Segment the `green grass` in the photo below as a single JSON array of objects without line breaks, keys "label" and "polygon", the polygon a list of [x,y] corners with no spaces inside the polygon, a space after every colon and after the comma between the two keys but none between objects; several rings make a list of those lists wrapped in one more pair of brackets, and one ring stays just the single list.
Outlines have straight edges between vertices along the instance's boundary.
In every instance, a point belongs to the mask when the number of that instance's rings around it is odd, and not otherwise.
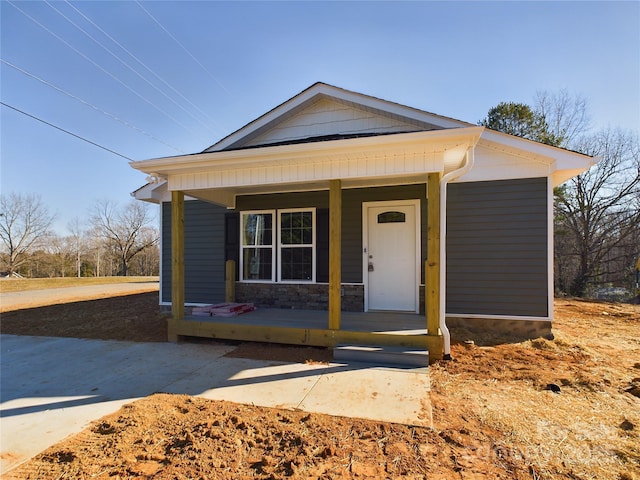
[{"label": "green grass", "polygon": [[44,289],[96,285],[125,283],[156,282],[160,279],[156,276],[143,277],[141,276],[132,276],[130,277],[86,277],[78,278],[74,277],[56,278],[18,279],[0,279],[0,292],[2,293]]}]

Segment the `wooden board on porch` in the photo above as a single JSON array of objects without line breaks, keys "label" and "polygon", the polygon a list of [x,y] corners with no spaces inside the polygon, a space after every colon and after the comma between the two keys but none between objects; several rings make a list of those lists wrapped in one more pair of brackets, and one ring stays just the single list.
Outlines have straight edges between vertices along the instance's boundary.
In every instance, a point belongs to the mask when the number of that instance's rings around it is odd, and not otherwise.
[{"label": "wooden board on porch", "polygon": [[[189,336],[220,339],[330,347],[341,344],[395,346],[423,348],[431,352],[442,352],[442,336],[428,336],[424,327],[424,318],[420,315],[376,312],[368,313],[342,312],[343,318],[342,330],[327,329],[326,311],[314,311],[262,309],[230,320],[218,319],[214,317],[188,317],[183,320],[170,320],[170,330],[175,339],[184,336]],[[433,358],[430,354],[430,361],[439,360],[438,355]]]}]

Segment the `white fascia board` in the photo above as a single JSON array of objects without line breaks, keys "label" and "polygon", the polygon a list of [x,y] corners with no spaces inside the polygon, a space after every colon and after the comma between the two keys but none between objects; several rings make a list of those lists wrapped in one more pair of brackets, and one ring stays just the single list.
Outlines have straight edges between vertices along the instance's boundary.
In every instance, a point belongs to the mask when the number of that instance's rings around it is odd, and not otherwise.
[{"label": "white fascia board", "polygon": [[156,183],[150,182],[130,194],[136,199],[158,204],[165,200],[168,193],[167,182],[166,180],[161,180]]},{"label": "white fascia board", "polygon": [[435,114],[408,106],[385,100],[375,97],[334,87],[328,85],[324,85],[328,90],[321,92],[329,97],[363,106],[396,116],[404,117],[426,123],[432,124],[446,129],[457,128],[474,127],[475,125],[462,121]]},{"label": "white fascia board", "polygon": [[[482,135],[481,142],[492,148],[500,150],[508,150],[517,155],[548,163],[550,167],[549,175],[559,171],[568,171],[572,172],[565,180],[571,177],[587,170],[598,162],[599,159],[576,152],[569,151],[564,149],[488,129],[486,129]],[[565,177],[564,175],[558,175],[559,179]]]},{"label": "white fascia board", "polygon": [[133,168],[148,173],[153,172],[167,178],[171,175],[266,165],[287,164],[298,161],[308,161],[315,158],[344,157],[350,155],[379,155],[385,152],[412,151],[420,152],[426,148],[447,150],[456,148],[463,144],[468,148],[474,148],[485,127],[472,127],[385,135],[319,142],[251,148],[236,150],[212,152],[131,162]]},{"label": "white fascia board", "polygon": [[253,133],[272,122],[278,118],[283,116],[308,101],[314,96],[318,94],[316,87],[320,85],[314,85],[281,104],[222,139],[202,152],[203,153],[216,152],[221,151]]},{"label": "white fascia board", "polygon": [[578,176],[586,170],[583,168],[578,168],[576,169],[567,169],[556,171],[551,174],[552,186],[556,187],[566,182],[572,178]]},{"label": "white fascia board", "polygon": [[435,114],[385,100],[336,87],[322,83],[317,83],[258,118],[206,149],[203,153],[221,151],[249,136],[255,132],[293,111],[316,97],[325,97],[355,104],[378,110],[383,113],[404,117],[439,126],[446,129],[451,128],[463,128],[475,126],[473,124]]},{"label": "white fascia board", "polygon": [[[169,182],[166,180],[160,180],[157,184],[149,183],[140,188],[134,192],[132,192],[132,196],[137,200],[144,201],[151,203],[158,204],[171,201],[171,192],[169,188]],[[200,199],[200,197],[191,196],[185,193],[184,201],[191,201]]]},{"label": "white fascia board", "polygon": [[131,196],[138,200],[146,201],[150,201],[152,197],[152,191],[155,185],[151,183],[147,183],[133,192],[131,192]]},{"label": "white fascia board", "polygon": [[190,190],[186,191],[191,198],[204,201],[225,207],[229,209],[234,209],[236,202],[236,192],[229,189],[203,189],[201,190]]}]

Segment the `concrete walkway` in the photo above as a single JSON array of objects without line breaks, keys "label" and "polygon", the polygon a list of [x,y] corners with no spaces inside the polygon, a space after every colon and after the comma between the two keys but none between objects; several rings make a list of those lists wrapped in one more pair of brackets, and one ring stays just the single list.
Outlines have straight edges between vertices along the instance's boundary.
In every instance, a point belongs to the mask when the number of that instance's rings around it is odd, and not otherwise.
[{"label": "concrete walkway", "polygon": [[160,290],[158,281],[154,282],[140,282],[78,286],[14,292],[0,292],[0,313],[25,308],[33,308],[43,306],[89,300],[156,291]]},{"label": "concrete walkway", "polygon": [[211,344],[138,343],[60,338],[0,335],[1,359],[0,424],[0,473],[7,471],[68,436],[81,431],[92,421],[115,411],[124,404],[156,392],[179,393],[240,403],[386,421],[416,425],[431,426],[431,408],[429,400],[429,377],[426,369],[402,369],[340,364],[318,365],[261,361],[223,356],[236,347]]}]

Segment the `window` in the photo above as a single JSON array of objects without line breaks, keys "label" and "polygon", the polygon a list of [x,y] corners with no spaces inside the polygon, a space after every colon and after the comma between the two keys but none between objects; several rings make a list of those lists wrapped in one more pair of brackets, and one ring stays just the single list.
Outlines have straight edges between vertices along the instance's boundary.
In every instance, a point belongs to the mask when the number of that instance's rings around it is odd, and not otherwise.
[{"label": "window", "polygon": [[315,271],[316,263],[315,246],[316,240],[315,235],[316,213],[313,209],[296,209],[278,210],[277,228],[274,228],[276,211],[241,212],[241,238],[240,273],[242,281],[276,281],[276,272],[278,281],[291,282],[315,282]]},{"label": "window", "polygon": [[315,208],[305,210],[279,210],[279,256],[280,262],[279,281],[300,281],[315,282]]},{"label": "window", "polygon": [[391,223],[405,223],[406,219],[405,213],[396,211],[388,211],[378,215],[377,220],[378,224]]},{"label": "window", "polygon": [[273,227],[274,211],[268,212],[243,212],[241,216],[241,254],[240,258],[241,266],[241,280],[268,280],[273,281],[275,277],[274,248],[274,236]]}]

